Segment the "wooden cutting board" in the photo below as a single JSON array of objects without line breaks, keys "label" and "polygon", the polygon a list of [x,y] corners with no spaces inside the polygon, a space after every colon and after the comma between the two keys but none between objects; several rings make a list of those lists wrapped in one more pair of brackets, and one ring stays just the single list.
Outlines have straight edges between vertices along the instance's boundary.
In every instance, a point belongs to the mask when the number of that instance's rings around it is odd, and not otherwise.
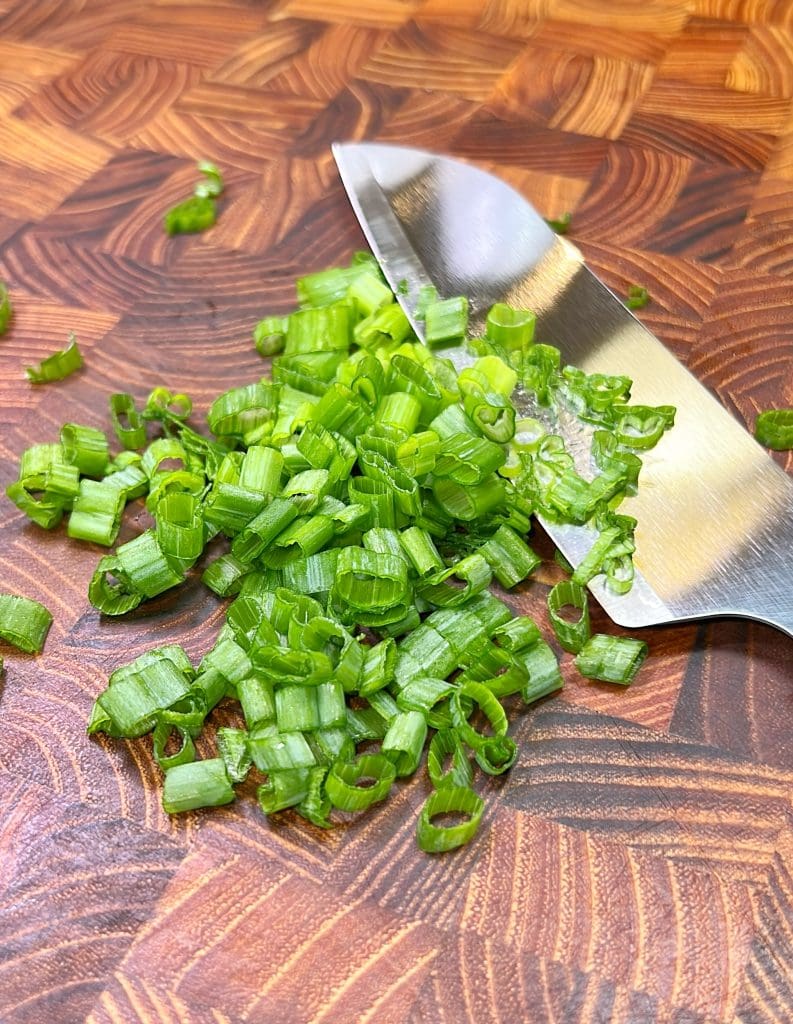
[{"label": "wooden cutting board", "polygon": [[[0,484],[14,480],[20,451],[34,441],[54,440],[66,420],[107,428],[107,394],[171,384],[193,395],[200,418],[217,392],[262,374],[250,333],[259,316],[291,308],[296,275],[342,261],[363,244],[329,154],[332,139],[383,139],[464,156],[504,176],[550,217],[573,211],[573,238],[611,287],[645,284],[653,300],[640,316],[750,426],[759,408],[793,404],[793,4],[788,0],[298,0],[0,0],[0,277],[9,283],[17,313],[0,346]],[[488,784],[485,828],[468,848],[444,857],[423,856],[414,845],[415,818],[428,789],[423,776],[399,787],[388,806],[325,834],[287,813],[268,824],[249,793],[230,808],[167,818],[148,742],[87,740],[85,719],[110,670],[156,644],[181,642],[195,661],[214,641],[225,607],[194,577],[122,621],[101,621],[85,595],[100,550],[29,525],[5,497],[0,504],[0,588],[41,599],[55,621],[44,654],[29,658],[6,647],[0,709],[0,1018],[3,1024],[321,1022],[529,1024],[760,1024],[793,1020],[792,641],[761,625],[731,620],[646,631],[651,657],[630,690],[582,681],[563,656],[564,693],[513,717],[521,758],[508,776]],[[218,224],[201,236],[165,238],[161,214],[191,191],[199,157],[215,160],[228,180]],[[84,351],[85,369],[63,383],[36,389],[21,370],[62,345],[73,328]],[[513,597],[514,607],[542,619],[552,565]],[[133,511],[121,539],[141,529]]]}]

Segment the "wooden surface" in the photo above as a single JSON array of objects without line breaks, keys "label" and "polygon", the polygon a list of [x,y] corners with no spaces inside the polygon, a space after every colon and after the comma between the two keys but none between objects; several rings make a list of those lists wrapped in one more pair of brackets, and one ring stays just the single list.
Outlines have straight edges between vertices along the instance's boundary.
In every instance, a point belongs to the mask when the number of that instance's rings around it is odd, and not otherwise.
[{"label": "wooden surface", "polygon": [[[290,308],[295,275],[342,260],[363,243],[329,157],[332,139],[369,138],[435,148],[496,170],[550,216],[573,210],[574,239],[609,285],[643,282],[654,298],[641,317],[741,419],[751,424],[758,408],[793,403],[793,4],[788,0],[195,0],[0,0],[0,274],[15,295],[16,320],[0,344],[0,484],[11,481],[24,446],[53,438],[68,419],[106,427],[106,395],[121,386],[142,397],[154,384],[180,385],[203,410],[221,388],[250,380],[262,371],[249,337],[258,316]],[[44,655],[34,659],[3,648],[7,668],[0,700],[0,1019],[4,1024],[322,1022],[529,1024],[785,1024],[793,1019],[792,642],[762,625],[725,621],[647,631],[651,657],[631,690],[583,682],[564,659],[565,691],[513,720],[522,753],[509,777],[490,783],[485,828],[469,849],[435,860],[416,850],[413,823],[428,786],[422,777],[400,787],[388,807],[325,835],[287,813],[269,825],[249,798],[222,810],[170,819],[162,812],[149,744],[87,740],[84,730],[90,706],[113,667],[157,643],[182,642],[195,660],[212,644],[224,607],[194,579],[124,621],[100,621],[85,592],[100,551],[28,525],[4,497],[0,519],[0,587],[44,600],[56,617]],[[200,237],[165,239],[161,213],[191,190],[197,157],[216,160],[229,184],[217,227]],[[22,379],[22,368],[62,344],[70,328],[79,335],[87,367],[65,383],[37,390]],[[551,569],[515,597],[515,606],[541,617]],[[133,513],[122,538],[139,530]]]}]

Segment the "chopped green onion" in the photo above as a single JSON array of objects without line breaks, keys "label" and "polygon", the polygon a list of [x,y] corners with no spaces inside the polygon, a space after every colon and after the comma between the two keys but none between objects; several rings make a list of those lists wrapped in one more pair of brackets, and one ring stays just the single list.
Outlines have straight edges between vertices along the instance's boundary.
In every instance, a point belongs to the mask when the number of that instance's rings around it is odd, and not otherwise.
[{"label": "chopped green onion", "polygon": [[99,713],[93,716],[89,732],[103,731],[114,736],[137,737],[153,729],[163,712],[176,706],[190,696],[192,667],[183,650],[174,644],[146,652],[130,663],[119,667],[111,675],[106,689],[97,699]]},{"label": "chopped green onion", "polygon": [[100,559],[89,585],[88,594],[90,603],[101,612],[108,615],[123,615],[137,607],[143,599],[143,594],[133,588],[123,573],[120,561],[114,554]]},{"label": "chopped green onion", "polygon": [[399,535],[400,544],[415,570],[421,578],[444,569],[444,563],[429,533],[416,526],[411,526],[402,531]]},{"label": "chopped green onion", "polygon": [[61,429],[60,438],[66,459],[78,468],[81,474],[94,477],[102,477],[107,471],[109,464],[109,450],[107,438],[104,432],[97,429],[76,424],[65,424]]},{"label": "chopped green onion", "polygon": [[393,681],[396,665],[397,652],[395,642],[390,638],[386,638],[379,643],[369,648],[365,656],[357,689],[359,694],[363,697],[368,697],[373,693],[386,687]]},{"label": "chopped green onion", "polygon": [[506,735],[507,727],[506,715],[500,702],[486,686],[475,682],[467,682],[453,693],[451,699],[452,722],[455,728],[463,741],[470,747],[475,750],[485,742],[489,737],[479,732],[468,723],[469,716],[463,702],[464,698],[474,702],[487,719],[495,737]]},{"label": "chopped green onion", "polygon": [[262,811],[267,815],[298,805],[308,796],[309,788],[309,768],[297,768],[270,772],[265,783],[257,787],[257,798]]},{"label": "chopped green onion", "polygon": [[424,312],[425,326],[425,338],[427,345],[436,345],[456,343],[462,340],[465,335],[468,321],[468,299],[463,296],[458,296],[449,299],[433,302],[427,306]]},{"label": "chopped green onion", "polygon": [[544,640],[539,639],[531,646],[519,652],[517,656],[528,672],[529,680],[525,687],[521,690],[521,696],[524,702],[528,704],[562,688],[563,683],[556,656],[550,646]]},{"label": "chopped green onion", "polygon": [[440,448],[440,439],[434,431],[428,430],[419,433],[415,433],[397,445],[396,454],[396,465],[414,479],[418,479],[433,471]]},{"label": "chopped green onion", "polygon": [[[557,639],[564,649],[573,653],[578,653],[589,639],[590,631],[588,601],[586,591],[572,580],[565,580],[556,584],[548,594],[547,603],[550,621]],[[561,613],[566,606],[576,610],[580,613],[574,621],[567,620]]]},{"label": "chopped green onion", "polygon": [[418,711],[425,715],[428,725],[438,728],[437,722],[451,723],[451,714],[448,708],[448,700],[456,688],[455,684],[442,679],[427,677],[415,677],[402,686],[397,696],[397,706],[404,711]]},{"label": "chopped green onion", "polygon": [[546,222],[551,229],[556,233],[562,235],[567,234],[570,228],[572,220],[572,215],[570,212],[566,212],[559,217],[560,218],[552,219],[546,218]]},{"label": "chopped green onion", "polygon": [[[470,841],[478,830],[484,810],[484,802],[472,789],[456,786],[446,786],[433,792],[422,807],[417,826],[417,841],[421,850],[428,853],[445,852],[459,847]],[[434,823],[433,819],[446,814],[465,816],[466,820],[458,824],[442,825]]]},{"label": "chopped green onion", "polygon": [[227,775],[223,758],[216,758],[176,765],[166,772],[162,798],[163,809],[168,813],[176,813],[203,807],[215,807],[232,802],[235,798],[235,794]]},{"label": "chopped green onion", "polygon": [[472,485],[480,483],[505,463],[506,456],[503,446],[481,437],[475,437],[465,433],[458,433],[442,440],[433,470],[434,477],[447,476],[461,485]]},{"label": "chopped green onion", "polygon": [[441,729],[433,737],[428,748],[427,763],[428,773],[435,790],[453,787],[462,788],[469,788],[473,778],[471,763],[455,730],[451,729]]},{"label": "chopped green onion", "polygon": [[164,217],[163,223],[166,234],[170,235],[200,232],[212,226],[216,222],[217,205],[215,199],[210,196],[193,196],[169,209]]},{"label": "chopped green onion", "polygon": [[493,474],[477,485],[465,486],[449,478],[439,478],[434,481],[433,492],[442,509],[454,518],[467,522],[483,517],[503,503],[505,496],[504,483]]},{"label": "chopped green onion", "polygon": [[396,770],[391,760],[382,754],[363,754],[355,762],[344,764],[336,762],[330,769],[325,784],[328,797],[334,807],[347,812],[365,810],[376,802],[383,800],[388,796],[396,775]]},{"label": "chopped green onion", "polygon": [[224,597],[238,592],[246,575],[250,573],[251,565],[237,558],[230,552],[209,563],[202,575],[202,580],[209,589],[220,596]]},{"label": "chopped green onion", "polygon": [[199,197],[207,196],[214,197],[218,196],[224,191],[224,184],[222,176],[217,167],[212,163],[208,161],[200,161],[198,164],[198,169],[205,179],[198,182],[194,189],[194,194]]},{"label": "chopped green onion", "polygon": [[192,410],[192,402],[188,396],[180,393],[174,394],[165,387],[157,387],[152,390],[148,397],[142,415],[143,420],[159,420],[165,422],[175,420],[183,420],[187,418]]},{"label": "chopped green onion", "polygon": [[207,415],[207,420],[211,430],[217,437],[227,437],[240,440],[246,444],[259,443],[271,429],[277,402],[277,388],[265,382],[256,382],[226,392],[217,398],[212,404]]},{"label": "chopped green onion", "polygon": [[296,283],[297,298],[302,308],[323,306],[346,297],[350,284],[369,266],[379,273],[376,261],[367,253],[368,262],[354,262],[348,267],[338,267],[309,274],[298,279]]},{"label": "chopped green onion", "polygon": [[52,615],[44,606],[35,600],[3,592],[0,596],[0,638],[28,653],[38,653],[42,650],[47,634],[52,623]]},{"label": "chopped green onion", "polygon": [[436,572],[426,577],[418,586],[418,591],[424,599],[437,606],[448,607],[458,607],[477,594],[486,589],[492,578],[492,572],[486,560],[481,555],[473,554],[462,559],[450,567]]},{"label": "chopped green onion", "polygon": [[356,753],[355,745],[348,731],[348,725],[346,715],[343,724],[338,727],[314,730],[306,736],[318,765],[331,766],[336,762],[348,762],[354,760]]},{"label": "chopped green onion", "polygon": [[305,798],[296,806],[299,814],[318,827],[331,829],[332,825],[328,817],[332,807],[325,788],[325,782],[328,772],[328,766],[319,765],[308,769],[307,792]]},{"label": "chopped green onion", "polygon": [[13,313],[13,307],[9,296],[8,289],[5,283],[0,280],[0,335],[4,334],[7,330]]},{"label": "chopped green onion", "polygon": [[517,309],[503,303],[496,303],[490,310],[487,317],[486,333],[489,339],[501,345],[508,350],[524,348],[532,343],[535,331],[536,317],[534,313],[527,310]]},{"label": "chopped green onion", "polygon": [[183,578],[182,574],[171,562],[161,547],[155,531],[149,529],[132,540],[120,546],[116,553],[120,575],[127,580],[131,588],[145,597],[153,597],[181,582]]},{"label": "chopped green onion", "polygon": [[540,637],[539,628],[533,620],[527,616],[518,616],[497,627],[493,632],[493,641],[509,652],[520,652],[533,645]]},{"label": "chopped green onion", "polygon": [[488,775],[500,775],[512,767],[517,757],[517,746],[512,738],[506,736],[502,736],[485,740],[475,751],[475,759],[482,770]]},{"label": "chopped green onion", "polygon": [[67,527],[67,536],[88,541],[109,547],[114,544],[118,533],[125,502],[124,492],[109,486],[106,483],[82,478],[78,495],[74,501]]},{"label": "chopped green onion", "polygon": [[113,427],[116,436],[125,449],[139,449],[145,446],[147,440],[145,423],[136,408],[134,398],[128,393],[115,393],[110,396],[109,401],[110,414]]},{"label": "chopped green onion", "polygon": [[650,302],[650,296],[646,288],[635,284],[631,284],[628,289],[626,303],[627,308],[632,310],[645,307]]},{"label": "chopped green onion", "polygon": [[69,340],[65,348],[52,354],[44,359],[37,367],[27,367],[25,372],[30,383],[38,384],[58,381],[63,379],[82,367],[83,362],[76,337],[72,331],[69,336]]},{"label": "chopped green onion", "polygon": [[397,776],[411,775],[416,771],[423,749],[427,733],[427,723],[425,715],[418,711],[400,711],[392,718],[381,746],[382,753],[393,762]]},{"label": "chopped green onion", "polygon": [[541,559],[512,528],[506,525],[501,525],[479,550],[479,554],[487,561],[498,581],[506,589],[510,589],[527,578],[541,563]]},{"label": "chopped green onion", "polygon": [[[533,342],[534,314],[499,303],[490,310],[486,338],[469,340],[476,361],[462,372],[419,342],[371,256],[362,253],[346,268],[309,275],[298,282],[299,311],[261,319],[254,334],[261,354],[273,356],[272,375],[220,394],[206,416],[213,439],[187,425],[192,400],[161,386],[152,390],[141,414],[125,392],[111,398],[111,421],[125,451],[111,461],[100,430],[67,423],[58,444],[35,445],[24,454],[9,495],[35,522],[52,527],[68,514],[69,534],[108,544],[114,540],[126,502],[142,496],[155,526],[100,560],[89,588],[90,601],[104,614],[120,615],[180,583],[218,533],[229,539],[231,548],[209,562],[201,579],[219,596],[236,595],[214,645],[195,670],[179,648],[159,648],[116,670],[92,711],[88,731],[133,737],[153,731],[154,758],[166,773],[164,804],[169,812],[229,801],[254,764],[266,777],[256,794],[266,815],[290,807],[319,828],[330,828],[332,808],[356,812],[387,796],[394,779],[416,771],[432,728],[427,767],[437,792],[423,810],[417,835],[424,849],[451,849],[470,838],[481,820],[483,801],[470,789],[474,770],[493,776],[508,770],[518,755],[501,701],[517,693],[528,704],[562,687],[558,660],[532,620],[513,612],[487,590],[493,573],[503,587],[516,587],[540,562],[526,542],[533,514],[588,525],[597,539],[581,565],[549,594],[549,615],[561,641],[590,672],[631,674],[642,655],[625,649],[602,665],[588,625],[585,584],[598,573],[619,593],[632,583],[635,520],[615,513],[619,500],[636,490],[642,452],[673,424],[673,408],[630,405],[630,379],[562,366],[560,350]],[[535,420],[517,420],[511,394],[519,381],[539,404],[567,410],[589,425],[596,476],[580,475],[563,440]],[[460,341],[467,330],[467,300],[442,300],[429,288],[420,299],[431,343]],[[224,700],[236,700],[246,727],[216,729],[218,758],[196,762],[210,711]],[[214,202],[223,185],[216,167],[205,165],[194,198]],[[380,742],[380,753],[356,753],[358,743]],[[147,446],[145,422],[154,420],[160,435]],[[561,614],[570,603],[581,613],[573,624]],[[468,819],[445,828],[445,813]]]},{"label": "chopped green onion", "polygon": [[249,735],[249,749],[255,765],[260,770],[266,772],[277,772],[299,768],[309,768],[315,764],[315,758],[302,732],[278,733],[275,725],[266,725],[252,731]]},{"label": "chopped green onion", "polygon": [[374,552],[363,548],[347,547],[340,550],[332,596],[343,605],[359,611],[382,611],[404,602],[408,592],[407,565],[402,558],[382,552]]},{"label": "chopped green onion", "polygon": [[[189,763],[195,760],[195,746],[189,731],[161,719],[155,726],[153,733],[153,754],[158,765],[166,772],[177,765]],[[171,754],[166,754],[166,748],[172,733],[178,733],[181,739],[180,749]]]},{"label": "chopped green onion", "polygon": [[589,639],[576,656],[575,663],[580,673],[586,677],[627,686],[632,682],[647,654],[647,645],[642,641],[621,637],[596,634]]},{"label": "chopped green onion", "polygon": [[216,737],[219,754],[223,759],[227,775],[232,783],[240,783],[245,781],[252,764],[252,759],[248,750],[246,730],[227,727],[220,727],[217,731]]},{"label": "chopped green onion", "polygon": [[788,450],[793,449],[793,408],[783,408],[763,411],[756,417],[754,432],[759,443],[774,450]]},{"label": "chopped green onion", "polygon": [[283,351],[289,319],[288,317],[271,316],[263,318],[256,324],[253,334],[256,350],[264,357],[278,354]]},{"label": "chopped green onion", "polygon": [[347,291],[347,295],[356,305],[364,317],[372,315],[378,312],[393,301],[393,297],[391,291],[380,279],[375,273],[363,272],[355,277],[350,284]]}]

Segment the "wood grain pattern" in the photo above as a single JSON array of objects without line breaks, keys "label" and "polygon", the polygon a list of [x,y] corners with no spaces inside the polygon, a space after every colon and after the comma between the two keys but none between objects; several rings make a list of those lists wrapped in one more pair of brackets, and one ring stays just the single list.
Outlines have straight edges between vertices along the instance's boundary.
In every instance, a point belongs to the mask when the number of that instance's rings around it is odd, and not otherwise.
[{"label": "wood grain pattern", "polygon": [[[596,272],[618,293],[640,281],[654,298],[640,316],[737,416],[750,426],[760,408],[793,404],[793,5],[779,0],[371,0],[0,0],[0,273],[16,299],[13,326],[0,341],[0,486],[14,479],[19,452],[33,441],[52,440],[65,420],[106,427],[106,394],[122,386],[142,398],[156,384],[177,384],[194,396],[198,422],[219,390],[254,379],[263,369],[249,336],[258,317],[291,309],[295,276],[339,261],[364,244],[329,156],[334,138],[371,138],[441,150],[491,169],[531,199],[546,217],[572,210],[575,240]],[[563,654],[564,695],[511,717],[522,755],[509,776],[487,781],[485,826],[474,844],[445,859],[418,854],[413,829],[429,783],[421,775],[399,784],[388,806],[324,832],[287,813],[265,822],[247,783],[236,805],[173,819],[164,814],[149,738],[123,743],[85,738],[85,719],[110,670],[157,643],[180,642],[197,662],[221,627],[225,604],[200,585],[200,563],[180,591],[165,594],[121,621],[101,621],[85,598],[99,549],[38,530],[5,499],[0,520],[0,590],[23,592],[50,606],[55,618],[44,655],[33,658],[4,647],[0,699],[0,1014],[3,1024],[656,1024],[786,1024],[793,1019],[793,678],[790,640],[757,623],[718,621],[647,631],[650,658],[630,690],[583,680]],[[209,157],[222,166],[228,185],[216,226],[199,237],[165,238],[161,214],[193,187],[195,159]],[[63,344],[70,328],[80,336],[86,367],[63,384],[37,389],[24,382],[22,368]],[[512,597],[514,606],[545,622],[544,599],[559,571],[550,563]],[[136,508],[122,527],[125,540],[144,528],[146,514]],[[793,472],[793,454],[777,453],[779,464]],[[613,628],[596,608],[595,628]]]}]

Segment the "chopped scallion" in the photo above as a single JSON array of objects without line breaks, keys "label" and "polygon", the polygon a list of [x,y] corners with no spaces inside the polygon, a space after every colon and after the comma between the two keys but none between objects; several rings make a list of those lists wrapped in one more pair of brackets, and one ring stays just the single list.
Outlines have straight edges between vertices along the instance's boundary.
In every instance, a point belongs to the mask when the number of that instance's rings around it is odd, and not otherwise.
[{"label": "chopped scallion", "polygon": [[48,383],[61,380],[78,370],[83,364],[82,356],[79,349],[77,339],[74,333],[70,333],[67,346],[62,350],[56,352],[47,357],[36,367],[26,367],[26,374],[29,381],[34,384]]}]

